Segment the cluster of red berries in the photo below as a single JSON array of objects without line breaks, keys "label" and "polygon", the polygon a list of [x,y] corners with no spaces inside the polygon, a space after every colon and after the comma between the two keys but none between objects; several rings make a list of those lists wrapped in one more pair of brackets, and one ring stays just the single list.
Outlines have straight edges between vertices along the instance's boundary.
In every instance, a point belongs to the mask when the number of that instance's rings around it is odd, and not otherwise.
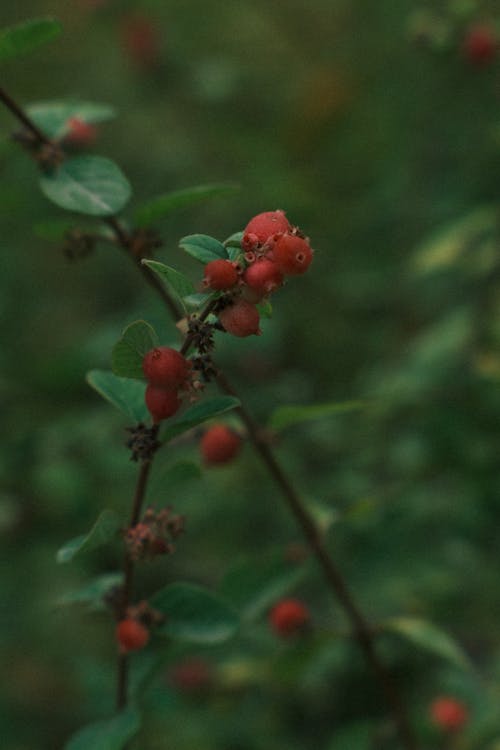
[{"label": "cluster of red berries", "polygon": [[247,225],[243,234],[242,245],[243,255],[240,261],[232,261],[223,259],[211,261],[206,265],[202,284],[205,289],[230,293],[227,305],[218,312],[219,321],[226,331],[235,336],[242,337],[260,333],[259,324],[259,314],[256,304],[274,292],[282,285],[285,276],[303,274],[312,262],[313,254],[308,239],[304,237],[298,228],[290,224],[283,211],[279,210],[258,214]]},{"label": "cluster of red berries", "polygon": [[146,406],[153,418],[154,423],[158,423],[176,413],[180,407],[181,403],[179,392],[186,388],[190,371],[190,364],[183,355],[173,348],[162,346],[150,350],[143,358],[143,371],[148,383],[145,395]]},{"label": "cluster of red berries", "polygon": [[304,632],[310,621],[310,613],[307,607],[298,599],[289,598],[279,601],[271,610],[269,614],[269,621],[272,628],[276,634],[282,637],[290,637]]},{"label": "cluster of red berries", "polygon": [[215,424],[206,431],[202,437],[200,443],[200,449],[203,460],[207,465],[221,465],[230,462],[239,453],[242,443],[241,437],[224,424]]},{"label": "cluster of red berries", "polygon": [[451,696],[440,696],[434,700],[430,707],[430,716],[434,724],[444,731],[450,732],[454,732],[458,731],[466,724],[469,717],[469,712],[467,706],[462,702]]}]

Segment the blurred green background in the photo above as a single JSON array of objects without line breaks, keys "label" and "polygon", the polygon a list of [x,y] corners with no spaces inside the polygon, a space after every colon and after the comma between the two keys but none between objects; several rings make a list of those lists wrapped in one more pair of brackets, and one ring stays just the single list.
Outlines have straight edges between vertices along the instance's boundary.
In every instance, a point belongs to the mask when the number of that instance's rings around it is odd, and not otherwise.
[{"label": "blurred green background", "polygon": [[[484,21],[500,32],[497,3],[336,0],[234,0],[229,3],[178,1],[19,0],[0,10],[1,26],[48,13],[62,19],[65,33],[54,43],[2,69],[2,84],[21,104],[74,96],[115,106],[119,117],[100,126],[94,151],[116,160],[134,185],[134,205],[160,192],[216,181],[238,183],[240,192],[178,212],[158,226],[166,243],[156,256],[199,280],[202,268],[178,250],[178,238],[196,231],[224,239],[260,211],[282,208],[310,237],[317,254],[308,275],[293,280],[275,296],[273,320],[264,322],[264,336],[241,340],[218,337],[219,359],[262,424],[278,405],[364,399],[367,408],[290,427],[276,438],[276,449],[305,499],[325,523],[332,553],[371,619],[408,615],[428,619],[458,639],[476,667],[468,671],[392,637],[381,644],[411,707],[412,719],[427,747],[438,747],[439,739],[428,719],[428,704],[440,693],[454,694],[469,705],[472,718],[459,747],[492,749],[500,747],[499,522],[500,323],[497,292],[499,275],[500,59],[476,66],[462,52],[468,25]],[[78,726],[113,713],[115,648],[109,616],[56,606],[60,596],[95,575],[116,570],[119,549],[98,552],[68,566],[58,566],[54,555],[63,541],[87,531],[102,508],[128,509],[137,470],[123,446],[125,421],[84,384],[87,369],[110,366],[110,350],[125,325],[140,317],[154,323],[166,342],[177,340],[174,327],[132,266],[108,244],[83,261],[69,262],[58,243],[40,239],[33,227],[62,214],[37,191],[35,167],[9,137],[16,125],[8,112],[0,111],[0,241],[2,245],[0,384],[3,440],[0,455],[4,667],[0,732],[4,750],[56,750]],[[185,695],[171,683],[166,666],[149,689],[146,727],[134,746],[143,750],[246,750],[388,748],[383,701],[349,639],[323,637],[329,629],[343,630],[343,616],[313,565],[297,591],[313,612],[314,632],[306,642],[279,643],[263,618],[228,645],[212,650],[185,649],[186,655],[207,658],[213,672],[213,687],[204,694]],[[166,581],[188,580],[216,586],[237,557],[285,552],[302,538],[249,445],[235,464],[164,489],[161,461],[199,460],[195,440],[180,445],[159,461],[149,500],[186,514],[188,531],[173,558],[144,568],[141,590],[152,591]],[[165,658],[172,663],[185,654],[172,649]]]}]

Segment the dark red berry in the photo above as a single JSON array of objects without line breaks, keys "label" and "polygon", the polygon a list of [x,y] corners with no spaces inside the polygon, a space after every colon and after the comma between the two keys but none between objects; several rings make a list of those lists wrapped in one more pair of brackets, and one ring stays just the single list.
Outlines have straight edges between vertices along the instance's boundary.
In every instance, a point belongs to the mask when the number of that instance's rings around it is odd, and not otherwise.
[{"label": "dark red berry", "polygon": [[161,387],[171,389],[176,389],[185,383],[189,372],[189,365],[186,359],[176,350],[166,346],[162,346],[151,350],[144,356],[143,363],[143,371],[146,378],[150,384]]},{"label": "dark red berry", "polygon": [[93,144],[97,137],[97,128],[93,125],[77,117],[68,118],[67,125],[67,132],[64,139],[67,143],[84,146]]},{"label": "dark red berry", "polygon": [[230,462],[236,456],[240,450],[242,442],[240,437],[225,425],[219,424],[211,427],[204,434],[201,440],[200,447],[203,460],[208,464],[222,464]]},{"label": "dark red berry", "polygon": [[446,731],[456,731],[462,728],[466,723],[469,717],[469,711],[465,704],[453,697],[447,696],[440,696],[434,700],[430,707],[430,716],[435,725]]},{"label": "dark red berry", "polygon": [[149,384],[146,389],[145,396],[146,405],[155,423],[158,423],[163,420],[168,418],[176,413],[180,407],[181,403],[178,397],[177,391],[163,388]]},{"label": "dark red berry", "polygon": [[230,260],[221,259],[209,262],[205,267],[204,274],[203,285],[207,288],[214,290],[224,290],[229,289],[237,283],[238,279],[238,273],[234,264]]},{"label": "dark red berry", "polygon": [[152,68],[158,63],[160,56],[160,41],[157,28],[149,17],[137,15],[130,15],[123,20],[121,29],[122,43],[125,54],[130,59],[133,64],[143,68]]},{"label": "dark red berry", "polygon": [[179,690],[183,692],[192,694],[201,693],[209,687],[212,680],[212,675],[210,665],[203,659],[194,657],[185,660],[175,665],[172,670],[171,675],[171,680],[174,686]]},{"label": "dark red berry", "polygon": [[243,299],[238,299],[237,301],[222,310],[219,314],[219,319],[222,325],[227,332],[238,337],[245,337],[254,334],[260,334],[259,323],[259,313],[255,305]]},{"label": "dark red berry", "polygon": [[267,258],[263,258],[250,265],[246,270],[243,276],[243,279],[246,285],[258,293],[262,296],[266,296],[276,290],[283,282],[283,275],[275,263]]},{"label": "dark red berry", "polygon": [[263,245],[274,235],[290,231],[291,227],[283,211],[278,210],[276,211],[264,212],[253,217],[244,229],[242,244],[244,250],[250,251],[259,245]]},{"label": "dark red berry", "polygon": [[119,622],[116,629],[116,636],[120,650],[124,653],[141,649],[148,643],[150,635],[148,630],[143,624],[132,618],[126,618]]},{"label": "dark red berry", "polygon": [[272,258],[281,272],[286,275],[296,275],[303,274],[309,266],[313,257],[313,252],[307,240],[295,235],[285,234],[276,239],[272,252]]},{"label": "dark red berry", "polygon": [[310,621],[310,614],[308,609],[300,600],[294,599],[283,599],[275,605],[269,614],[269,618],[271,626],[278,635],[286,637],[294,635],[301,632]]},{"label": "dark red berry", "polygon": [[489,64],[494,58],[497,52],[498,46],[498,41],[494,30],[485,24],[472,26],[467,32],[463,44],[463,50],[466,57],[471,63],[480,66]]}]

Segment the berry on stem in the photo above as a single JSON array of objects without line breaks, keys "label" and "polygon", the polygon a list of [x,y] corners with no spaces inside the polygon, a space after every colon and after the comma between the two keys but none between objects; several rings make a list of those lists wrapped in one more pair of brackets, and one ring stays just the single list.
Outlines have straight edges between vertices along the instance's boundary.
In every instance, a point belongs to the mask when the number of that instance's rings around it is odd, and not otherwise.
[{"label": "berry on stem", "polygon": [[286,637],[292,636],[303,631],[305,627],[310,621],[310,614],[308,609],[300,600],[294,599],[283,599],[277,603],[269,613],[269,620],[272,628],[279,636]]},{"label": "berry on stem", "polygon": [[146,389],[145,396],[146,405],[155,423],[157,423],[174,415],[180,407],[181,403],[178,397],[177,391],[163,388],[149,384]]},{"label": "berry on stem", "polygon": [[237,283],[238,279],[238,273],[235,266],[230,260],[220,259],[209,262],[205,267],[204,272],[203,286],[213,290],[224,290],[229,289]]},{"label": "berry on stem", "polygon": [[248,267],[243,275],[243,279],[246,285],[262,296],[266,296],[276,290],[283,282],[283,275],[276,263],[266,258],[264,258],[255,262]]},{"label": "berry on stem", "polygon": [[253,217],[244,229],[242,244],[243,249],[247,251],[251,251],[259,245],[265,244],[269,238],[275,235],[291,231],[292,228],[286,217],[284,212],[280,210],[264,212]]},{"label": "berry on stem", "polygon": [[241,447],[242,441],[238,435],[225,425],[221,424],[216,424],[207,430],[201,439],[200,448],[204,462],[211,465],[222,464],[230,462],[239,452]]},{"label": "berry on stem", "polygon": [[151,350],[144,356],[143,363],[143,371],[146,378],[150,385],[171,389],[177,388],[183,385],[188,377],[189,369],[189,365],[186,359],[176,350],[162,345]]},{"label": "berry on stem", "polygon": [[433,723],[443,730],[452,732],[460,730],[465,724],[469,717],[469,712],[466,705],[452,696],[440,696],[434,700],[430,707],[430,713]]},{"label": "berry on stem", "polygon": [[219,320],[222,325],[227,332],[238,337],[244,337],[255,334],[256,335],[260,334],[259,323],[259,313],[255,305],[243,299],[239,299],[225,308],[218,314]]},{"label": "berry on stem", "polygon": [[272,258],[281,272],[286,275],[298,275],[302,274],[308,269],[313,257],[313,252],[307,240],[295,235],[286,234],[277,238],[272,251]]},{"label": "berry on stem", "polygon": [[148,630],[145,626],[135,619],[129,617],[120,621],[117,626],[116,631],[116,637],[120,650],[125,653],[142,649],[148,643],[150,635]]}]

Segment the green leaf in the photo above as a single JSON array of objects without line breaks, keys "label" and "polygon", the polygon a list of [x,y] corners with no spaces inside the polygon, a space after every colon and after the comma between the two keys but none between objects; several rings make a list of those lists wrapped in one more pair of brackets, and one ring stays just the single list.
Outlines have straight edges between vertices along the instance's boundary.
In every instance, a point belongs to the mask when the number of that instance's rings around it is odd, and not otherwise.
[{"label": "green leaf", "polygon": [[94,525],[88,534],[77,537],[71,540],[58,550],[57,555],[57,562],[64,563],[71,561],[77,554],[90,551],[98,547],[106,544],[115,536],[122,525],[122,521],[114,511],[106,509],[99,516]]},{"label": "green leaf", "polygon": [[229,569],[221,584],[220,591],[224,597],[240,614],[243,620],[253,620],[259,617],[280,598],[292,590],[304,577],[306,573],[306,567],[295,565],[284,559],[282,554],[266,560],[259,560],[252,558],[239,561]]},{"label": "green leaf", "polygon": [[61,33],[62,29],[60,22],[55,19],[50,17],[33,19],[23,23],[0,30],[0,62],[7,60],[29,53],[39,46],[56,38]]},{"label": "green leaf", "polygon": [[200,234],[196,234],[187,236],[181,239],[179,245],[183,249],[190,255],[201,262],[205,264],[214,260],[221,259],[228,259],[229,257],[227,250],[221,242],[209,236]]},{"label": "green leaf", "polygon": [[199,293],[195,293],[187,296],[183,300],[186,305],[193,308],[197,309],[204,306],[209,300],[212,295],[210,294]]},{"label": "green leaf", "polygon": [[208,199],[234,192],[238,189],[238,186],[229,184],[220,184],[214,183],[173,191],[156,197],[145,203],[136,210],[134,220],[137,227],[147,227],[160,219],[165,217],[173,211],[186,206],[193,205]]},{"label": "green leaf", "polygon": [[94,216],[108,216],[118,213],[127,203],[131,194],[131,188],[129,182],[115,163],[107,158],[86,155],[65,160],[59,167],[49,174],[43,174],[40,178],[39,182],[42,192],[53,202],[64,209]]},{"label": "green leaf", "polygon": [[123,584],[124,576],[123,572],[116,572],[102,575],[96,578],[85,586],[73,591],[69,592],[58,599],[57,604],[61,606],[77,604],[84,604],[88,605],[93,609],[99,609],[105,607],[103,600],[107,593]]},{"label": "green leaf", "polygon": [[162,436],[162,441],[167,442],[176,436],[206,421],[233,409],[239,406],[240,402],[237,398],[229,396],[218,396],[212,398],[206,399],[192,406],[181,416],[169,424]]},{"label": "green leaf", "polygon": [[137,709],[129,708],[110,719],[91,724],[79,730],[64,746],[64,750],[123,750],[131,738],[139,731],[141,724],[141,717]]},{"label": "green leaf", "polygon": [[282,406],[276,409],[272,414],[269,421],[268,427],[273,430],[280,430],[292,425],[307,421],[330,417],[334,415],[340,414],[365,408],[368,404],[364,401],[347,401],[343,402],[333,402],[321,404],[305,405],[296,405]]},{"label": "green leaf", "polygon": [[129,325],[123,332],[121,337],[112,349],[112,366],[114,374],[122,377],[129,378],[144,379],[142,364],[145,354],[158,345],[158,337],[153,327],[143,320],[139,320]]},{"label": "green leaf", "polygon": [[391,618],[383,623],[384,630],[394,633],[406,639],[416,646],[433,653],[462,669],[470,669],[471,665],[467,656],[460,646],[449,635],[433,624],[423,619],[408,617]]},{"label": "green leaf", "polygon": [[186,306],[184,302],[184,298],[195,293],[195,289],[192,283],[185,275],[173,268],[160,262],[145,259],[141,262],[158,275],[161,280],[165,283],[170,294],[175,297],[182,309],[186,310]]},{"label": "green leaf", "polygon": [[49,137],[53,139],[61,139],[70,132],[69,120],[75,118],[89,124],[96,124],[113,118],[117,113],[111,105],[74,100],[64,101],[58,100],[57,101],[37,102],[27,106],[27,113],[39,128]]},{"label": "green leaf", "polygon": [[273,311],[271,303],[267,299],[266,301],[262,301],[256,305],[259,312],[260,318],[268,319],[272,317],[272,311]]},{"label": "green leaf", "polygon": [[124,414],[135,422],[144,422],[148,420],[149,414],[144,399],[145,395],[146,383],[128,378],[120,377],[109,371],[97,370],[93,370],[87,373],[86,379],[89,385]]},{"label": "green leaf", "polygon": [[229,607],[225,601],[208,590],[195,585],[183,583],[175,583],[166,587],[151,598],[151,605],[165,615],[166,621],[154,631],[170,637],[195,643],[220,643],[232,637],[238,629],[239,620],[235,612]]},{"label": "green leaf", "polygon": [[225,240],[223,244],[227,248],[229,259],[232,261],[236,261],[243,255],[243,251],[241,245],[243,237],[243,232],[241,231],[233,234]]}]

